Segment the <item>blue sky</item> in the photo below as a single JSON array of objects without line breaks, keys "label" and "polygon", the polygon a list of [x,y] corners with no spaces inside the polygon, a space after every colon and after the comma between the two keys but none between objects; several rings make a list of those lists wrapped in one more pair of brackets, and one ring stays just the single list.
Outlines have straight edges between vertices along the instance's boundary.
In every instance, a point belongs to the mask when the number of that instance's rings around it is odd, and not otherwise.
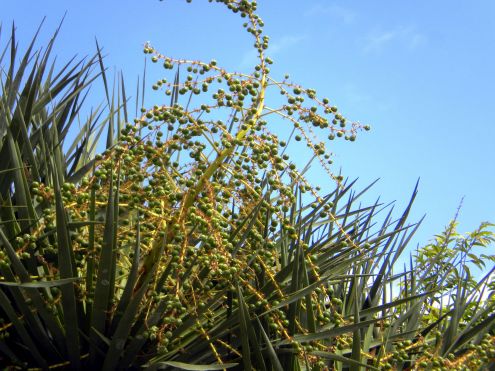
[{"label": "blue sky", "polygon": [[[426,218],[413,243],[423,244],[434,234],[440,232],[454,215],[462,196],[464,200],[459,220],[461,232],[471,230],[482,221],[495,221],[495,147],[493,143],[495,138],[495,2],[486,0],[472,1],[389,1],[259,0],[259,13],[266,23],[265,31],[271,38],[271,55],[275,62],[272,69],[274,78],[290,73],[292,80],[317,90],[320,95],[329,97],[349,119],[372,125],[372,131],[360,135],[355,143],[334,142],[335,171],[342,167],[343,174],[352,178],[359,177],[358,186],[364,187],[376,178],[382,178],[370,193],[370,200],[380,196],[383,201],[396,201],[399,208],[406,204],[416,181],[420,177],[420,190],[411,218],[416,220],[426,213]],[[21,44],[29,40],[43,17],[47,17],[40,40],[46,40],[66,12],[66,17],[56,47],[58,58],[63,61],[74,55],[84,56],[95,52],[95,36],[103,46],[110,71],[122,70],[129,86],[134,84],[143,67],[142,45],[148,40],[164,54],[191,59],[215,60],[229,69],[248,71],[254,60],[251,50],[252,41],[241,27],[242,21],[221,6],[198,0],[188,4],[183,0],[101,1],[52,0],[48,1],[17,0],[3,3],[0,18],[5,31],[15,20]],[[149,71],[151,79],[160,77],[161,67]],[[3,32],[0,42],[4,45],[8,32]],[[150,100],[157,99],[150,90]]]}]

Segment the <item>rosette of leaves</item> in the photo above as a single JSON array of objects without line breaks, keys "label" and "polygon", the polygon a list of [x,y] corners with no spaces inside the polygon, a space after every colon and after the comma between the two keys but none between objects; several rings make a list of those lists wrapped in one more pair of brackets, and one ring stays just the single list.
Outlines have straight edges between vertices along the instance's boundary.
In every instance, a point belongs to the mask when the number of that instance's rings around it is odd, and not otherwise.
[{"label": "rosette of leaves", "polygon": [[[92,114],[72,145],[64,145],[87,82],[94,62],[100,64],[100,76],[107,87],[99,49],[91,63],[44,75],[46,62],[32,65],[32,72],[23,78],[29,58],[9,75],[3,86],[26,81],[25,94],[3,93],[15,103],[2,106],[6,117],[19,117],[6,123],[2,145],[9,160],[1,174],[5,187],[2,191],[0,314],[0,353],[4,364],[16,367],[117,369],[156,368],[213,370],[227,368],[292,370],[303,369],[376,369],[427,361],[415,353],[452,312],[438,319],[422,322],[442,288],[450,286],[441,281],[431,287],[425,277],[417,282],[412,270],[396,274],[394,267],[419,224],[408,225],[407,218],[416,190],[403,214],[395,220],[388,205],[359,203],[367,188],[359,192],[340,175],[332,173],[328,142],[339,136],[354,142],[357,133],[369,127],[347,121],[329,101],[285,78],[279,82],[270,75],[269,40],[262,32],[263,22],[256,12],[256,1],[219,1],[246,20],[244,27],[253,36],[259,61],[251,74],[225,71],[216,61],[204,62],[170,58],[146,44],[143,51],[172,74],[154,83],[153,90],[163,90],[169,101],[141,111],[142,115],[129,123],[123,81],[116,95],[107,94],[106,115]],[[305,175],[310,166],[319,166],[335,184],[326,194],[310,185]],[[469,342],[471,330],[490,329],[486,314],[474,315],[456,344]],[[305,167],[292,160],[291,155],[304,145],[311,157]],[[97,139],[106,126],[106,151],[93,157]],[[283,95],[284,104],[272,107],[274,91]],[[427,262],[420,268],[425,272],[435,266]],[[65,81],[65,85],[58,87],[53,76]],[[62,95],[54,107],[55,91]],[[283,124],[290,130],[276,131]],[[17,51],[11,42],[11,56]]]}]

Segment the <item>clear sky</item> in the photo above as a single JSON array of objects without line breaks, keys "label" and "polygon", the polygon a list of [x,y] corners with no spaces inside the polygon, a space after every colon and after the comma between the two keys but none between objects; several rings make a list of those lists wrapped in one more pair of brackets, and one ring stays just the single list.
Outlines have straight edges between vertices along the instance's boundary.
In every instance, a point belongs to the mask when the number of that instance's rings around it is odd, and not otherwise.
[{"label": "clear sky", "polygon": [[[336,172],[341,166],[344,175],[354,178],[359,177],[358,186],[364,187],[376,178],[382,178],[370,193],[372,201],[380,195],[383,201],[396,201],[399,208],[407,202],[416,182],[420,177],[420,190],[410,220],[416,220],[426,213],[426,218],[413,243],[423,244],[434,234],[440,232],[454,215],[461,199],[465,196],[460,216],[460,231],[472,230],[482,221],[495,221],[495,3],[491,0],[459,1],[435,0],[399,1],[259,0],[259,13],[266,23],[265,31],[271,38],[271,55],[275,62],[272,70],[275,77],[290,73],[292,80],[317,90],[320,95],[329,97],[349,119],[372,125],[372,131],[360,135],[355,143],[334,142]],[[142,45],[148,41],[165,54],[181,58],[209,60],[213,58],[227,68],[249,72],[254,60],[251,50],[252,40],[241,27],[242,21],[221,6],[198,0],[188,4],[183,0],[85,0],[52,0],[48,1],[17,0],[3,1],[0,16],[3,30],[0,41],[4,46],[12,20],[16,25],[21,46],[29,40],[43,17],[47,17],[40,40],[46,40],[66,12],[66,17],[55,50],[61,62],[74,55],[84,56],[95,52],[95,36],[104,48],[107,66],[123,71],[129,85],[134,84],[143,67]],[[157,66],[151,74],[158,78],[161,71]]]}]

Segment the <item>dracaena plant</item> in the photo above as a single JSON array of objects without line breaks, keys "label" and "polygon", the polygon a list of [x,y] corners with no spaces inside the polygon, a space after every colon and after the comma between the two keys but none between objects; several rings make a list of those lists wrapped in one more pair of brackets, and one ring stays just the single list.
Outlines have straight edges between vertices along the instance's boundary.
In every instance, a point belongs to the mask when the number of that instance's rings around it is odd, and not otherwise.
[{"label": "dracaena plant", "polygon": [[[417,189],[403,214],[395,220],[388,205],[358,203],[366,190],[355,192],[353,183],[332,172],[329,142],[338,137],[352,141],[369,126],[349,122],[328,99],[289,80],[275,80],[270,73],[269,43],[254,1],[217,1],[245,19],[244,27],[252,35],[258,60],[252,73],[228,72],[216,61],[203,62],[165,56],[146,43],[143,51],[165,68],[165,76],[152,86],[170,98],[142,110],[140,116],[129,121],[123,78],[118,80],[119,91],[111,98],[99,47],[90,63],[46,72],[48,53],[35,54],[43,63],[30,63],[31,47],[16,71],[13,56],[2,84],[2,150],[8,161],[3,163],[0,241],[2,260],[0,267],[0,361],[11,367],[119,369],[146,368],[298,370],[408,368],[439,361],[450,353],[457,359],[487,351],[491,338],[490,305],[462,306],[474,297],[464,290],[448,308],[435,317],[435,304],[452,288],[451,279],[432,282],[426,273],[415,281],[415,262],[407,272],[396,273],[395,267],[418,225],[406,222]],[[102,78],[108,103],[104,111],[94,112],[70,145],[67,141],[86,86],[95,78]],[[335,186],[325,193],[311,185],[305,174],[309,166],[319,166]],[[463,318],[462,326],[448,329],[449,343],[440,344],[435,336],[449,318]],[[431,251],[427,247],[417,259],[417,271],[432,271],[438,264],[422,258]],[[291,160],[294,151],[306,150],[311,159],[305,167]],[[106,150],[95,156],[96,143],[103,129],[106,133]],[[472,345],[470,340],[481,327],[487,337]],[[488,277],[474,287],[490,287]],[[273,94],[281,95],[285,103],[277,105]],[[418,350],[432,354],[429,358],[417,354]],[[17,52],[12,36],[11,56]],[[100,73],[91,74],[95,61]]]}]

